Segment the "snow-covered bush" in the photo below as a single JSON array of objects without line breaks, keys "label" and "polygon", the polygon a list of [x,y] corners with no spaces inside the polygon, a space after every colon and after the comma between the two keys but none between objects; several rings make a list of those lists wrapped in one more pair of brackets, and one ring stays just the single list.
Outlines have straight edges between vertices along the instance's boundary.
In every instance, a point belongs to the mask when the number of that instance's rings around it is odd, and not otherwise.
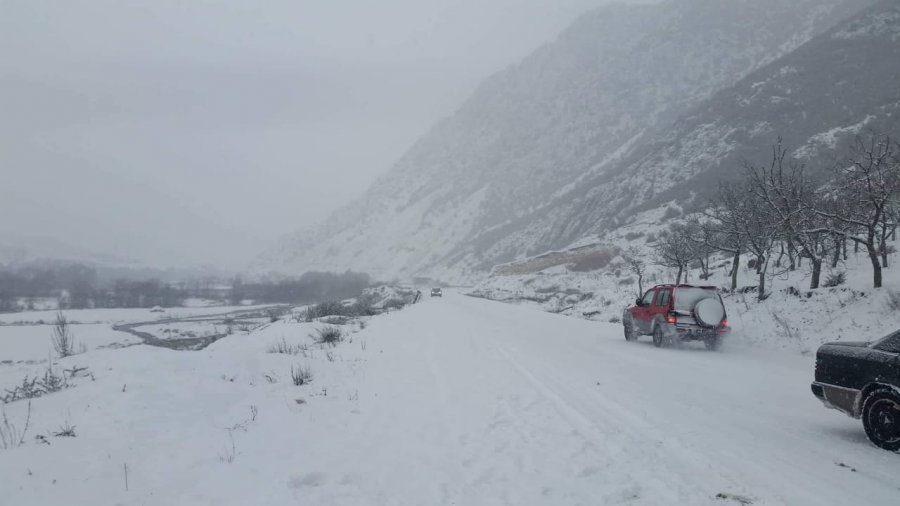
[{"label": "snow-covered bush", "polygon": [[317,340],[319,343],[335,345],[343,340],[343,331],[338,327],[329,325],[316,330],[317,336]]},{"label": "snow-covered bush", "polygon": [[845,283],[846,281],[846,275],[844,271],[840,271],[828,275],[823,286],[829,288],[836,287]]},{"label": "snow-covered bush", "polygon": [[291,367],[291,375],[292,381],[295,386],[301,386],[308,383],[312,381],[313,376],[308,366],[302,366],[299,365]]},{"label": "snow-covered bush", "polygon": [[59,358],[65,358],[74,354],[75,349],[74,336],[70,329],[69,324],[65,316],[60,311],[57,315],[53,329],[52,338],[52,345]]},{"label": "snow-covered bush", "polygon": [[31,415],[31,405],[29,401],[25,421],[21,428],[15,424],[9,421],[5,409],[2,410],[2,420],[0,420],[0,450],[5,450],[15,448],[23,444],[29,427]]},{"label": "snow-covered bush", "polygon": [[49,365],[43,376],[37,376],[31,379],[27,374],[23,379],[21,384],[14,386],[11,390],[7,389],[5,395],[0,398],[5,405],[19,400],[36,398],[68,388],[71,386],[65,374],[60,375]]},{"label": "snow-covered bush", "polygon": [[299,346],[290,344],[282,337],[282,340],[274,343],[270,345],[267,349],[267,353],[274,354],[280,354],[295,355],[299,353]]}]

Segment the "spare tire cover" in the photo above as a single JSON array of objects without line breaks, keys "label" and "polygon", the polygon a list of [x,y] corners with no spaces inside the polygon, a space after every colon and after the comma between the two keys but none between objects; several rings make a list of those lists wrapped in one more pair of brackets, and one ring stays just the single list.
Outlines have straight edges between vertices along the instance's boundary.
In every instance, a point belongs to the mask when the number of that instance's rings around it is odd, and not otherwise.
[{"label": "spare tire cover", "polygon": [[710,327],[719,326],[725,315],[725,311],[723,305],[718,299],[712,298],[708,298],[700,301],[695,305],[694,311],[697,322],[705,326]]}]

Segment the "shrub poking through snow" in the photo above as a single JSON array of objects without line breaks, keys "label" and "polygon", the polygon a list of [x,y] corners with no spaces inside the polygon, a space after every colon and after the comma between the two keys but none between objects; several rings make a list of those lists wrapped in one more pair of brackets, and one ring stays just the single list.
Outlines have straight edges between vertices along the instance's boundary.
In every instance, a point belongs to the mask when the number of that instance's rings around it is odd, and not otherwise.
[{"label": "shrub poking through snow", "polygon": [[58,431],[53,433],[53,437],[70,437],[72,438],[76,437],[75,430],[75,426],[71,426],[67,421],[63,426],[60,427]]},{"label": "shrub poking through snow", "polygon": [[301,386],[308,383],[312,381],[313,376],[308,366],[304,367],[305,366],[296,365],[291,367],[291,376],[294,386]]},{"label": "shrub poking through snow", "polygon": [[298,354],[300,350],[298,346],[287,343],[283,337],[280,342],[272,343],[267,349],[267,353],[274,354],[281,354],[294,355]]},{"label": "shrub poking through snow", "polygon": [[5,395],[0,398],[1,401],[5,404],[24,399],[30,399],[39,397],[65,389],[71,386],[68,382],[65,373],[61,375],[57,374],[51,365],[47,369],[42,377],[38,376],[34,378],[30,378],[26,375],[23,379],[21,384],[14,386],[12,390],[7,389]]},{"label": "shrub poking through snow", "polygon": [[319,318],[331,316],[353,316],[353,312],[351,308],[338,301],[327,301],[321,303],[309,306],[306,310],[306,321],[311,322]]},{"label": "shrub poking through snow", "polygon": [[383,305],[384,309],[388,310],[391,309],[399,310],[404,308],[406,304],[404,300],[397,298],[391,298],[384,302]]},{"label": "shrub poking through snow", "polygon": [[841,271],[828,275],[823,286],[827,288],[836,287],[845,283],[846,281],[846,276],[845,272]]},{"label": "shrub poking through snow", "polygon": [[31,403],[29,402],[27,409],[25,422],[21,428],[9,421],[5,409],[0,410],[0,414],[2,414],[2,419],[0,419],[0,450],[5,450],[18,447],[23,444],[29,427],[31,415]]},{"label": "shrub poking through snow", "polygon": [[334,326],[325,326],[317,330],[317,340],[319,343],[335,345],[343,340],[343,334],[341,328]]},{"label": "shrub poking through snow", "polygon": [[74,354],[75,347],[74,338],[68,322],[62,312],[58,312],[53,329],[52,338],[52,345],[59,358],[65,358]]}]

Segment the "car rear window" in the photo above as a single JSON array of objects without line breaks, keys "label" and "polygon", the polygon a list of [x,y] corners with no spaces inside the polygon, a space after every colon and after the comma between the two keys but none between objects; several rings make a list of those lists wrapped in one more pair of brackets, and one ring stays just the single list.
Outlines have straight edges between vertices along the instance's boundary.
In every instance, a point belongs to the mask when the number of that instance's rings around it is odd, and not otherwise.
[{"label": "car rear window", "polygon": [[693,287],[679,287],[675,289],[675,301],[674,308],[677,310],[684,310],[688,311],[692,310],[697,303],[704,299],[717,297],[716,289]]}]

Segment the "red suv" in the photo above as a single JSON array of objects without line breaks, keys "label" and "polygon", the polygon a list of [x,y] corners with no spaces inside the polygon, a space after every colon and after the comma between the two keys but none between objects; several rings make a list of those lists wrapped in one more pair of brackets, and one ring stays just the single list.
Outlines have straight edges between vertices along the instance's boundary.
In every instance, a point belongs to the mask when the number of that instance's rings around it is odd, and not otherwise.
[{"label": "red suv", "polygon": [[652,335],[654,346],[661,347],[668,346],[683,341],[702,340],[708,349],[715,350],[719,348],[723,337],[729,330],[723,302],[717,288],[710,286],[682,285],[659,285],[650,289],[632,306],[625,309],[623,316],[623,322],[625,338],[629,341],[635,340],[641,335]]}]

